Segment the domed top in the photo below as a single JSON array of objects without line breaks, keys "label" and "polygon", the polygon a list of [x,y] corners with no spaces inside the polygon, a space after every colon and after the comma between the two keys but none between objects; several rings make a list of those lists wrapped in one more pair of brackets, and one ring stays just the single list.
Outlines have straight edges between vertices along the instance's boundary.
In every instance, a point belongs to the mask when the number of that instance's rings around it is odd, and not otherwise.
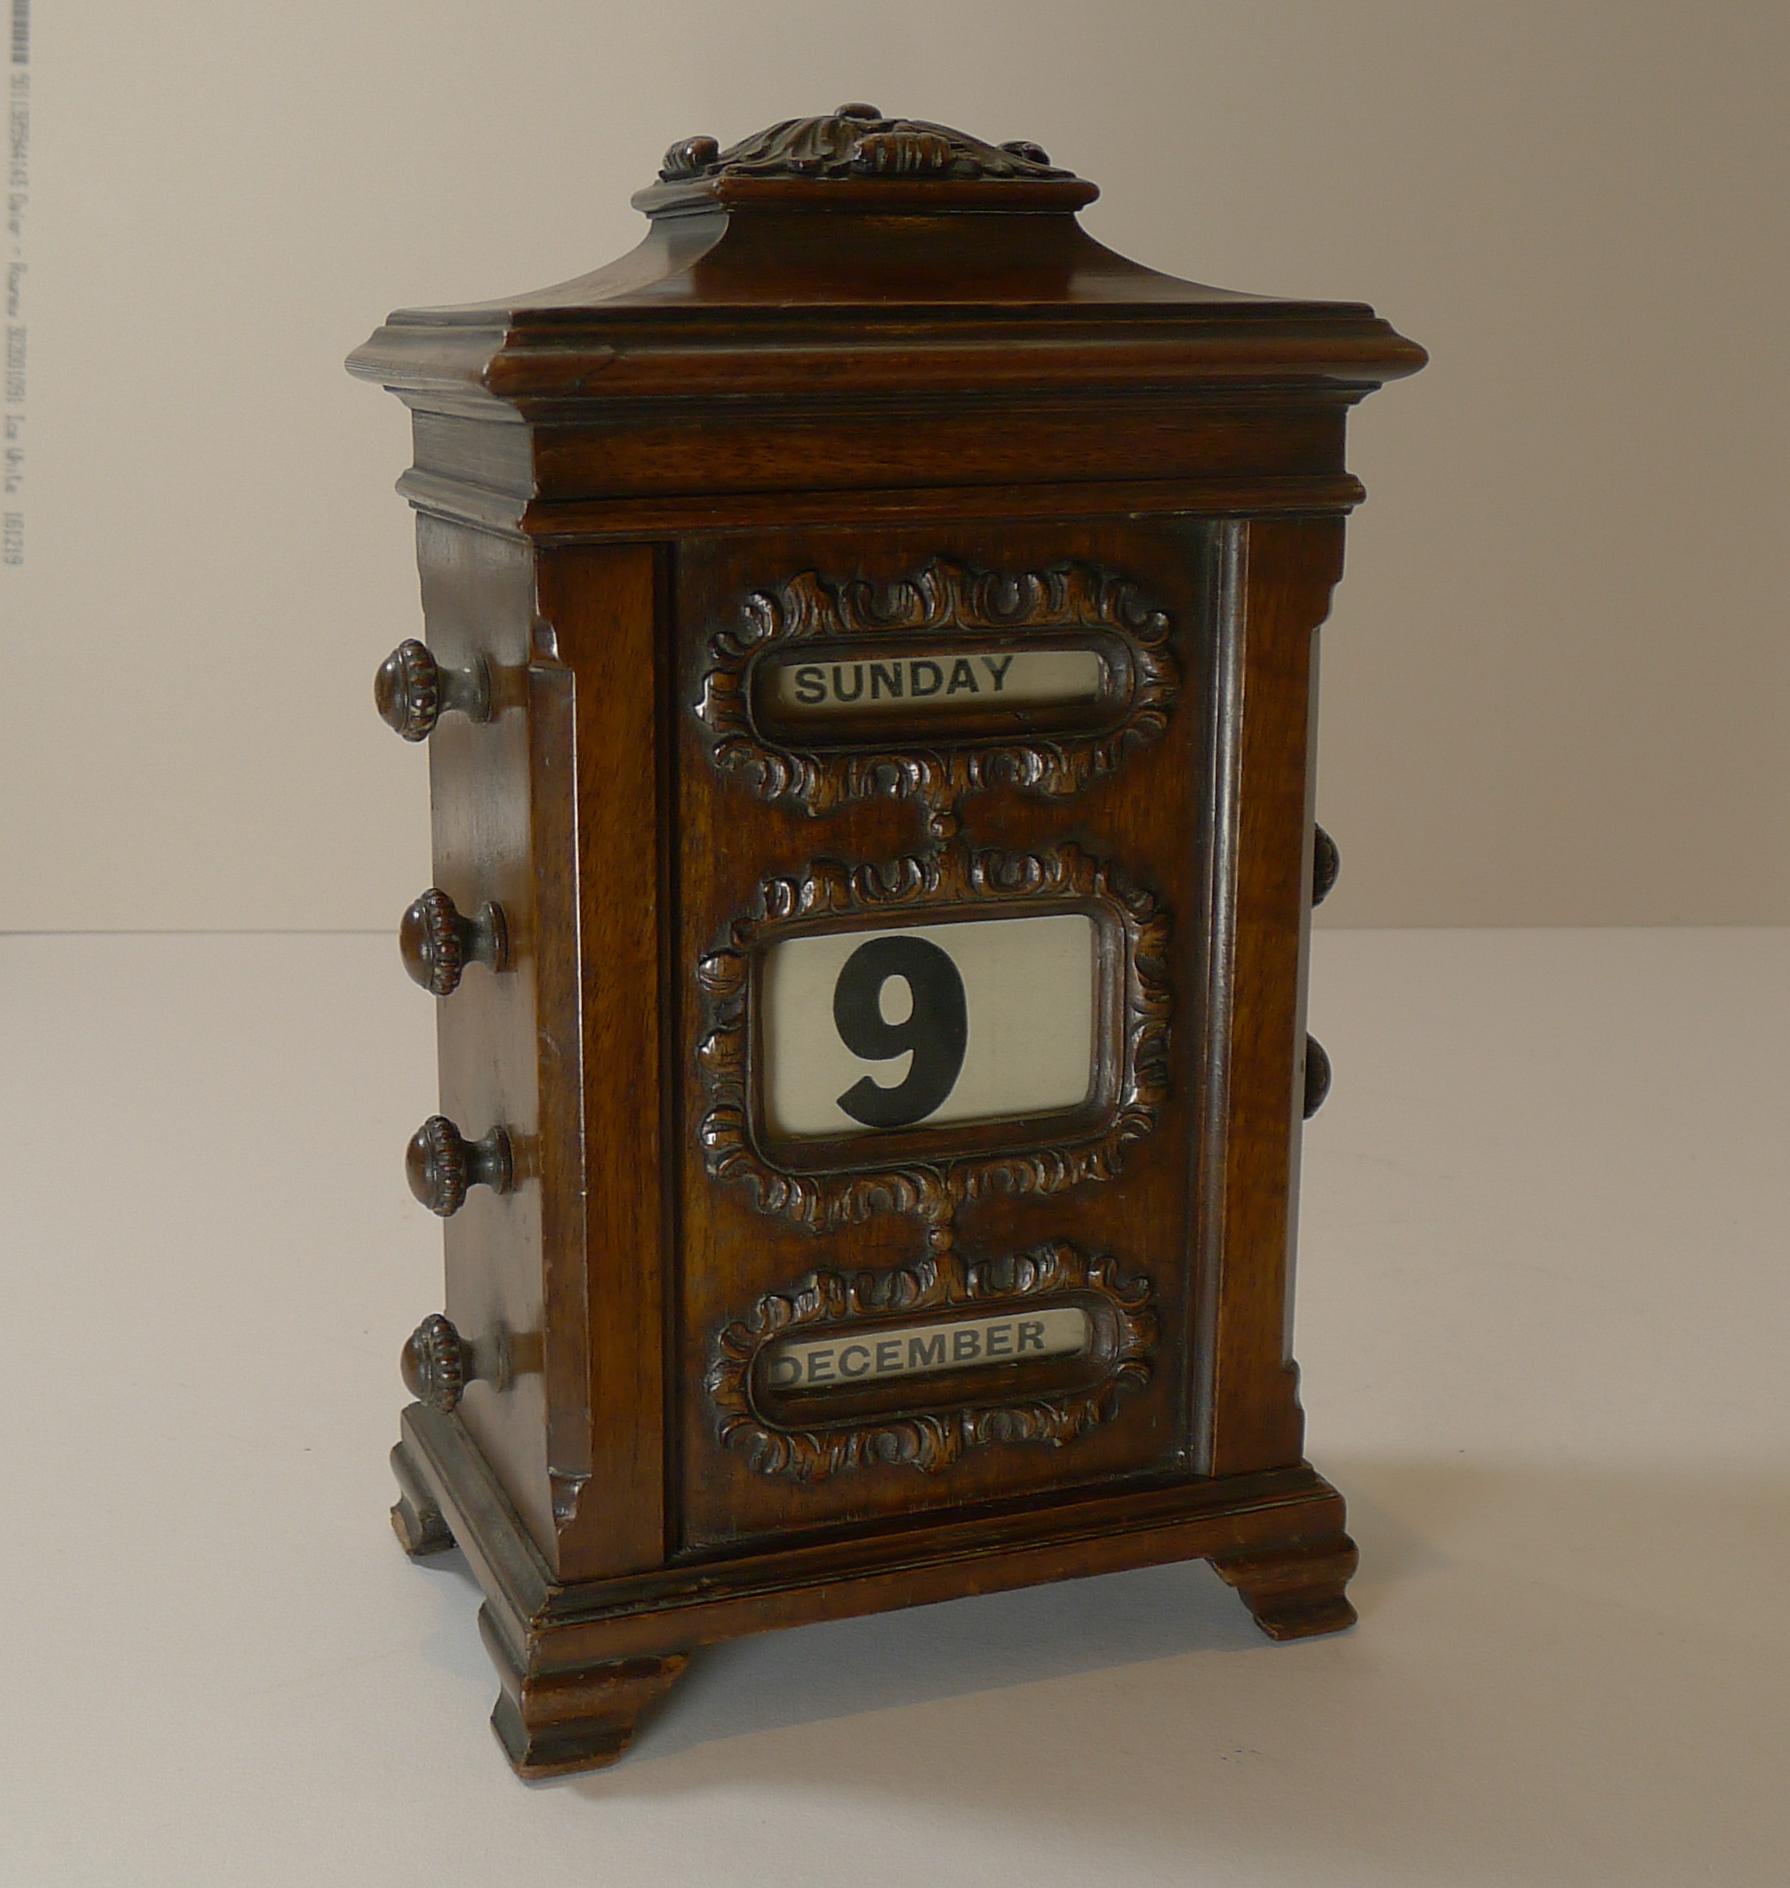
[{"label": "domed top", "polygon": [[930,121],[888,117],[872,104],[846,103],[825,116],[784,120],[723,150],[712,136],[681,139],[666,152],[657,183],[634,196],[634,205],[654,216],[722,203],[828,207],[854,202],[889,204],[896,195],[911,207],[956,208],[984,199],[1008,207],[1078,209],[1099,195],[1096,186],[1051,163],[1040,146],[1020,139],[997,145]]}]

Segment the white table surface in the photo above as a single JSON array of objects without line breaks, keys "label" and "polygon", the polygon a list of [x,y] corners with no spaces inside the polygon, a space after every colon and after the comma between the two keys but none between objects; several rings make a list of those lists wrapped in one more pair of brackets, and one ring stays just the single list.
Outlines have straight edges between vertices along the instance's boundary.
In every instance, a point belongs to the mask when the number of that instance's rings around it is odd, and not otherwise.
[{"label": "white table surface", "polygon": [[1203,1566],[1157,1569],[773,1635],[705,1655],[614,1770],[537,1787],[514,1781],[485,1723],[496,1686],[474,1626],[477,1592],[458,1555],[411,1565],[386,1525],[401,1339],[440,1300],[436,1227],[405,1193],[400,1149],[434,1099],[431,1003],[404,980],[389,939],[362,935],[0,938],[0,1271],[6,1290],[0,1885],[94,1884],[791,1884],[1092,1884],[1751,1885],[1790,1881],[1790,1423],[1785,1403],[1790,933],[1688,931],[1324,933],[1318,941],[1311,1017],[1337,1064],[1334,1095],[1307,1135],[1298,1329],[1312,1460],[1346,1492],[1363,1556],[1353,1634],[1276,1647]]}]

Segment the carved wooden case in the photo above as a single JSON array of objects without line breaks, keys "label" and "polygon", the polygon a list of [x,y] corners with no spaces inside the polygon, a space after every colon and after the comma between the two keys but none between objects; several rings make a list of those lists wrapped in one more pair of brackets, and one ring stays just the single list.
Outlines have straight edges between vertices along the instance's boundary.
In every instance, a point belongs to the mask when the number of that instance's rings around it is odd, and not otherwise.
[{"label": "carved wooden case", "polygon": [[[438,1003],[441,1093],[408,1153],[412,1189],[445,1220],[446,1288],[406,1348],[397,1529],[414,1554],[461,1543],[487,1597],[481,1620],[503,1684],[494,1725],[527,1776],[609,1762],[694,1648],[736,1633],[1163,1559],[1209,1558],[1276,1637],[1348,1623],[1342,1501],[1304,1461],[1289,1326],[1300,1122],[1329,1079],[1303,1016],[1308,913],[1335,871],[1313,822],[1314,637],[1340,569],[1348,406],[1423,357],[1362,305],[1243,298],[1159,275],[1094,245],[1074,218],[1094,189],[1038,152],[851,105],[741,142],[682,139],[639,201],[653,227],[635,256],[536,297],[394,316],[350,363],[412,406],[424,629],[380,669],[380,712],[430,753],[434,877],[399,927],[406,967]],[[1000,1031],[958,986],[945,1017],[1000,1106],[782,1115],[799,953],[898,934],[992,949]],[[1075,941],[1056,982],[1000,984],[998,950],[1058,920]],[[1050,1092],[1008,1093],[1032,1035],[1069,1076]],[[900,1030],[877,989],[853,1029]]]}]

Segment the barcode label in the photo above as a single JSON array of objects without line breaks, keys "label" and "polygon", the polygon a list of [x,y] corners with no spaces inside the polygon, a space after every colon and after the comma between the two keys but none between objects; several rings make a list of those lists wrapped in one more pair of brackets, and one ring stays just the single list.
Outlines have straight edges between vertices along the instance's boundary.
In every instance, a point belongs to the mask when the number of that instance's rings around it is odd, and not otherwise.
[{"label": "barcode label", "polygon": [[29,64],[30,33],[30,0],[12,0],[10,43],[11,47],[11,63],[22,66]]}]

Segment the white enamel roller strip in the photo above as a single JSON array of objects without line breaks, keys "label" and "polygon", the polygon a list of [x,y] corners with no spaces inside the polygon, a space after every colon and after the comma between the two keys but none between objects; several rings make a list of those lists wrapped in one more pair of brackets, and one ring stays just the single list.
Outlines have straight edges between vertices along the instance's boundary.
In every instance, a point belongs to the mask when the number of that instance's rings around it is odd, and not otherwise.
[{"label": "white enamel roller strip", "polygon": [[767,1381],[772,1389],[788,1391],[921,1375],[962,1368],[1078,1355],[1087,1348],[1090,1332],[1088,1313],[1076,1306],[1054,1306],[994,1315],[838,1334],[825,1338],[781,1341],[773,1346],[766,1361]]}]

